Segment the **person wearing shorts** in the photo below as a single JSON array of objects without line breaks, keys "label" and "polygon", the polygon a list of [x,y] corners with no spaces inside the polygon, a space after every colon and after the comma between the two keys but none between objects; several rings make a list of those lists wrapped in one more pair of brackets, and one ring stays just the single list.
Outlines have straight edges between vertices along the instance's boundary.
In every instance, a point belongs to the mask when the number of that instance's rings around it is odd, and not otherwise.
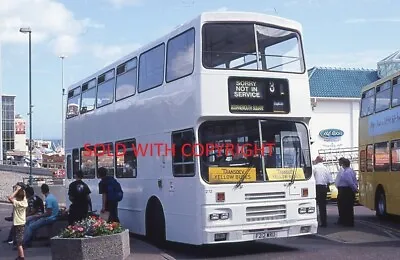
[{"label": "person wearing shorts", "polygon": [[24,231],[26,220],[26,210],[28,206],[28,203],[25,195],[25,191],[21,187],[17,185],[16,189],[13,194],[8,197],[8,199],[13,205],[13,223],[15,234],[15,238],[18,251],[18,255],[17,259],[24,259],[24,252],[22,244],[23,244]]}]

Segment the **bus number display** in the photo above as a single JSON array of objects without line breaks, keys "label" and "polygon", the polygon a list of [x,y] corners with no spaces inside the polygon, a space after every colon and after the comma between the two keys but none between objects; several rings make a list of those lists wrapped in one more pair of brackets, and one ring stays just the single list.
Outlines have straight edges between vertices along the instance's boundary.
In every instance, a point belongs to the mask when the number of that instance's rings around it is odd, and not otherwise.
[{"label": "bus number display", "polygon": [[230,112],[239,113],[289,113],[289,101],[288,82],[284,79],[274,79],[252,78],[244,78],[232,77],[228,79],[229,97],[229,105]]}]

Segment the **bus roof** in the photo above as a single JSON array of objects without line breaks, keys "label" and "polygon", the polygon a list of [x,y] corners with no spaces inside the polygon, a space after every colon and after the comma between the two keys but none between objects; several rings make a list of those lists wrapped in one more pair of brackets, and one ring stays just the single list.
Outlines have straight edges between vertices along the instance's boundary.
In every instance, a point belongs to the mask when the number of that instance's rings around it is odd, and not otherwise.
[{"label": "bus roof", "polygon": [[385,77],[378,80],[365,86],[361,89],[361,95],[367,90],[371,89],[387,81],[392,79],[393,78],[400,76],[400,71],[398,72],[397,72]]},{"label": "bus roof", "polygon": [[67,90],[69,91],[95,78],[99,75],[108,71],[138,55],[159,44],[188,29],[196,24],[200,24],[200,22],[214,21],[241,22],[249,21],[253,22],[258,21],[263,21],[273,25],[280,25],[280,26],[293,29],[297,31],[301,34],[302,30],[302,26],[299,22],[289,19],[277,16],[251,12],[203,12],[195,18],[176,27],[168,33],[163,36],[144,45],[134,50],[128,54],[122,57],[110,64],[82,79],[70,85]]}]

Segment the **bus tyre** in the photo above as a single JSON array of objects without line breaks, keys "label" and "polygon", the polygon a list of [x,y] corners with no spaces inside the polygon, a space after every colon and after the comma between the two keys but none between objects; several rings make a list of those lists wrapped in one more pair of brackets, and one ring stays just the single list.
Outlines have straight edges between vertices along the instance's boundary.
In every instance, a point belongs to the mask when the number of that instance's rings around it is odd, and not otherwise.
[{"label": "bus tyre", "polygon": [[385,193],[382,188],[379,188],[376,195],[376,216],[380,218],[384,218],[386,215],[386,200]]},{"label": "bus tyre", "polygon": [[164,245],[166,239],[165,224],[165,219],[163,211],[161,204],[157,198],[153,197],[149,200],[146,211],[146,235],[149,240],[156,246],[161,247]]}]

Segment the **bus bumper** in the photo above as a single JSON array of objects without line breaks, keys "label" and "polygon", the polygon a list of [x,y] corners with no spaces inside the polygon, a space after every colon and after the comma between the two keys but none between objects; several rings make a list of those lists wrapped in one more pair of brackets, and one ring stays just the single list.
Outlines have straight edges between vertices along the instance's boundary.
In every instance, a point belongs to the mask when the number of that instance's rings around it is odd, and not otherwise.
[{"label": "bus bumper", "polygon": [[277,224],[275,225],[271,223],[267,225],[268,227],[259,225],[241,226],[217,227],[208,228],[203,231],[203,244],[227,243],[238,242],[252,241],[265,239],[293,237],[313,234],[317,233],[318,223],[316,219],[305,220],[299,220],[292,224],[282,225]]}]

